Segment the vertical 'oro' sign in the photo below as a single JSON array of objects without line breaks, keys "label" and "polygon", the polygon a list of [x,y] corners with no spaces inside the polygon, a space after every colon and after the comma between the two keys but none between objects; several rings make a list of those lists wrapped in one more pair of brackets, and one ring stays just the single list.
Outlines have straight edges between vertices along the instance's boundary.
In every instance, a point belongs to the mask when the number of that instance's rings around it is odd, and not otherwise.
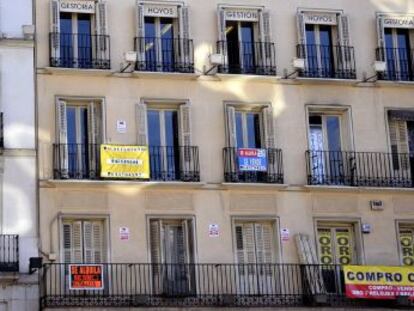
[{"label": "vertical 'oro' sign", "polygon": [[70,264],[69,267],[69,286],[70,290],[101,290],[104,288],[103,281],[103,265],[91,264]]}]

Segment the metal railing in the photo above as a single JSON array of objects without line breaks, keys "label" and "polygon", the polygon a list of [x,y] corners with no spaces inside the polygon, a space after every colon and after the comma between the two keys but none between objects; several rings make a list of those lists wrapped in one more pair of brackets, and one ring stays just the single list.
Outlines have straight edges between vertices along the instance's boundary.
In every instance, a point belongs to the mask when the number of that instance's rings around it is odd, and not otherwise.
[{"label": "metal railing", "polygon": [[303,77],[314,78],[349,79],[356,79],[356,68],[354,52],[354,48],[349,46],[333,46],[329,45],[299,44],[297,47],[297,57],[300,58],[305,59],[305,68],[299,72],[299,75]]},{"label": "metal railing", "polygon": [[[156,181],[175,181],[196,182],[200,180],[199,156],[198,147],[192,146],[149,146],[150,179]],[[99,179],[101,170],[100,167],[100,145],[95,144],[53,144],[54,166],[54,179]]]},{"label": "metal railing", "polygon": [[50,66],[53,67],[73,68],[90,69],[110,69],[110,39],[109,35],[73,34],[75,33],[49,33],[50,55]]},{"label": "metal railing", "polygon": [[284,176],[283,173],[283,163],[282,150],[280,149],[270,148],[266,149],[267,155],[267,171],[259,172],[261,171],[241,171],[239,167],[239,163],[238,148],[232,147],[227,147],[223,149],[224,171],[224,178],[226,182],[239,183],[269,183],[282,184]]},{"label": "metal railing", "polygon": [[19,235],[0,235],[0,272],[19,272]]},{"label": "metal railing", "polygon": [[250,42],[228,41],[217,41],[217,51],[224,56],[224,64],[218,67],[218,73],[242,74],[265,75],[276,75],[276,68],[275,45],[271,42]]},{"label": "metal railing", "polygon": [[306,151],[307,175],[309,185],[334,185],[357,186],[382,187],[414,187],[411,167],[414,167],[414,154],[370,152],[336,151]]},{"label": "metal railing", "polygon": [[69,284],[69,264],[49,263],[43,266],[41,285],[41,304],[42,308],[63,307],[200,307],[265,307],[318,305],[335,306],[382,306],[395,304],[395,302],[352,300],[346,298],[342,267],[337,265],[262,264],[160,264],[138,263],[113,263],[103,264],[103,289],[97,290],[71,290]]},{"label": "metal railing", "polygon": [[134,41],[135,51],[137,52],[138,58],[136,65],[136,70],[140,71],[167,72],[190,73],[194,73],[194,54],[193,41],[190,39],[175,38],[171,39],[167,38],[151,37],[135,37]]},{"label": "metal railing", "polygon": [[413,52],[411,49],[401,48],[376,48],[376,54],[377,60],[380,61],[386,62],[386,68],[385,72],[379,74],[378,78],[382,80],[405,81],[414,81]]}]

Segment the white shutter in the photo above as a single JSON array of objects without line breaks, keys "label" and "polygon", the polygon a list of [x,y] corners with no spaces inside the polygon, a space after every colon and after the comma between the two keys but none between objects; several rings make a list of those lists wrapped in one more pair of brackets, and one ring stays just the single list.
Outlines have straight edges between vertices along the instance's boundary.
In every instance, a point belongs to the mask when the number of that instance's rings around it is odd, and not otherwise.
[{"label": "white shutter", "polygon": [[139,103],[137,104],[136,105],[136,119],[137,139],[137,144],[140,146],[144,146],[148,145],[147,128],[147,107],[145,103]]},{"label": "white shutter", "polygon": [[161,246],[161,221],[159,220],[151,220],[150,223],[150,245],[151,259],[151,263],[162,263]]},{"label": "white shutter", "polygon": [[51,44],[50,48],[51,54],[51,58],[60,58],[60,1],[58,0],[51,0],[50,3],[50,30],[52,34],[51,35]]},{"label": "white shutter", "polygon": [[265,148],[275,148],[275,141],[274,128],[273,115],[273,111],[272,106],[267,106],[262,109],[263,131],[263,144]]},{"label": "white shutter", "polygon": [[57,143],[58,143],[56,152],[58,153],[55,155],[59,157],[59,165],[60,165],[59,169],[61,178],[68,178],[69,176],[68,168],[69,164],[68,154],[67,135],[67,103],[61,100],[58,100],[56,104],[56,127]]},{"label": "white shutter", "polygon": [[96,4],[96,12],[95,16],[96,20],[96,33],[98,37],[96,41],[97,43],[97,58],[101,61],[106,60],[108,53],[109,46],[109,42],[106,37],[108,34],[107,10],[107,4],[106,0],[99,0]]},{"label": "white shutter", "polygon": [[[377,29],[378,43],[378,47],[381,48],[385,48],[385,40],[384,25],[383,21],[384,21],[382,16],[377,16]],[[384,56],[385,58],[385,55]]]},{"label": "white shutter", "polygon": [[271,66],[273,65],[272,63],[273,51],[271,47],[271,21],[270,12],[268,11],[260,11],[261,42],[261,50],[262,59],[258,59],[259,63],[261,63],[264,68],[268,68],[270,70]]},{"label": "white shutter", "polygon": [[141,2],[141,0],[137,0],[136,3],[136,29],[137,43],[136,41],[137,46],[136,47],[138,55],[138,61],[140,61],[142,66],[144,61],[145,63],[145,25],[144,10],[144,6]]},{"label": "white shutter", "polygon": [[338,16],[337,14],[338,32],[337,30],[338,36],[338,43],[341,47],[341,48],[338,52],[341,54],[336,57],[340,57],[340,60],[344,69],[348,69],[351,68],[351,64],[349,63],[352,59],[352,57],[350,49],[349,50],[350,44],[349,21],[348,16],[343,15],[339,14]]},{"label": "white shutter", "polygon": [[83,251],[82,222],[80,221],[76,221],[72,223],[72,243],[73,241],[72,248],[72,262],[75,263],[83,263],[84,260],[83,255]]},{"label": "white shutter", "polygon": [[243,241],[245,256],[246,263],[248,263],[252,264],[256,263],[255,245],[254,230],[254,224],[252,223],[245,223],[247,224],[243,224]]},{"label": "white shutter", "polygon": [[183,6],[179,8],[181,33],[182,43],[182,59],[181,61],[183,66],[192,62],[191,48],[190,44],[189,23],[189,9],[187,6]]},{"label": "white shutter", "polygon": [[389,120],[389,128],[391,148],[392,153],[398,153],[397,158],[398,156],[398,162],[401,167],[398,169],[407,170],[409,169],[408,153],[409,153],[408,137],[407,132],[407,125],[406,121],[400,120]]},{"label": "white shutter", "polygon": [[235,147],[237,146],[236,125],[236,112],[235,107],[228,105],[226,107],[226,126],[227,146],[230,147]]},{"label": "white shutter", "polygon": [[63,224],[63,262],[66,263],[71,263],[72,261],[72,249],[73,245],[72,238],[72,225],[68,223],[64,223],[66,224]]},{"label": "white shutter", "polygon": [[235,235],[236,251],[237,264],[242,264],[246,263],[244,251],[243,230],[243,226],[241,225],[236,225],[235,228]]},{"label": "white shutter", "polygon": [[191,139],[191,108],[190,104],[184,104],[180,105],[179,112],[179,133],[180,151],[181,171],[184,179],[191,176],[195,169],[194,164],[194,156],[192,152],[191,145],[192,144]]},{"label": "white shutter", "polygon": [[[219,8],[217,16],[218,18],[218,37],[220,42],[218,46],[218,50],[217,52],[222,55],[223,55],[224,59],[224,64],[228,64],[227,46],[226,25],[226,23],[225,12],[223,8]],[[227,66],[226,66],[222,69],[224,70],[228,70]]]},{"label": "white shutter", "polygon": [[94,263],[94,255],[93,257],[94,252],[93,247],[93,243],[92,222],[88,221],[84,221],[83,224],[83,237],[84,257],[84,263]]},{"label": "white shutter", "polygon": [[298,39],[298,43],[303,45],[306,44],[306,32],[305,27],[306,27],[305,23],[304,14],[302,13],[297,13],[297,23]]},{"label": "white shutter", "polygon": [[[97,177],[99,173],[98,170],[99,158],[98,153],[100,148],[101,138],[102,116],[101,115],[102,111],[100,106],[101,105],[95,102],[90,102],[88,106],[87,112],[88,122],[88,139],[89,143],[88,146],[84,146],[83,148],[88,151],[89,165],[89,169],[90,177],[93,178]],[[80,148],[82,151],[82,145]]]},{"label": "white shutter", "polygon": [[106,253],[104,235],[104,231],[103,222],[101,221],[94,221],[92,224],[92,233],[93,253],[94,263],[102,263],[106,261]]}]

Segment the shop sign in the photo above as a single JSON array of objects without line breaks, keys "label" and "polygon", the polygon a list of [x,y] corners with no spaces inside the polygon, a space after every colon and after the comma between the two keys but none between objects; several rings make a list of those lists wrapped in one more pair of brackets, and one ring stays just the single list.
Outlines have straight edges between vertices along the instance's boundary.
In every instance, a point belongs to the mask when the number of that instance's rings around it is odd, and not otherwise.
[{"label": "shop sign", "polygon": [[267,154],[265,149],[244,148],[240,148],[237,150],[238,154],[238,163],[240,171],[248,171],[252,172],[267,171]]},{"label": "shop sign", "polygon": [[411,232],[409,231],[401,232],[400,233],[400,242],[402,261],[403,265],[410,266],[414,265],[414,255],[413,240],[413,236]]},{"label": "shop sign", "polygon": [[60,12],[68,12],[81,13],[94,14],[95,12],[95,1],[80,0],[74,1],[76,0],[61,0],[60,3]]},{"label": "shop sign", "polygon": [[404,296],[414,299],[414,269],[406,267],[367,266],[350,266],[344,266],[344,271],[346,291],[346,295],[348,298],[367,299],[396,299],[397,297]]},{"label": "shop sign", "polygon": [[147,16],[156,17],[160,17],[177,18],[178,16],[178,10],[177,6],[163,5],[145,5],[144,8],[144,15]]},{"label": "shop sign", "polygon": [[259,18],[258,15],[258,10],[240,9],[234,8],[230,9],[225,9],[225,19],[229,21],[242,21],[257,22]]},{"label": "shop sign", "polygon": [[335,13],[315,12],[306,12],[304,16],[304,20],[306,24],[310,24],[329,25],[336,25],[337,23],[337,17]]},{"label": "shop sign", "polygon": [[69,267],[69,286],[70,290],[101,290],[104,288],[103,281],[103,265],[91,264],[70,264]]},{"label": "shop sign", "polygon": [[101,177],[106,178],[111,178],[115,179],[119,178],[126,179],[150,179],[149,151],[147,146],[131,146],[109,145],[101,145]]},{"label": "shop sign", "polygon": [[414,28],[414,16],[412,17],[395,17],[389,16],[391,17],[383,17],[383,23],[384,27],[395,28],[403,28],[410,29]]}]

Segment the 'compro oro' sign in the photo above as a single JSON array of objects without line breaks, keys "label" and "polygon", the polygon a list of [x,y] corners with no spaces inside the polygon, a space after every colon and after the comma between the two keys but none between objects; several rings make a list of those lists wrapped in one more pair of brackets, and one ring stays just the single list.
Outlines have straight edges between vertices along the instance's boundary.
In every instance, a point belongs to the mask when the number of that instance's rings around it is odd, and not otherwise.
[{"label": "'compro oro' sign", "polygon": [[95,264],[70,264],[69,267],[69,286],[70,290],[101,290],[104,288],[103,281],[103,265]]},{"label": "'compro oro' sign", "polygon": [[414,299],[414,269],[406,267],[365,266],[350,266],[344,266],[344,271],[346,290],[346,296],[349,298],[372,299],[395,299],[400,296],[405,296]]},{"label": "'compro oro' sign", "polygon": [[80,0],[61,0],[60,3],[60,11],[62,12],[66,12],[83,13],[94,14],[95,12],[95,3],[94,1]]}]

